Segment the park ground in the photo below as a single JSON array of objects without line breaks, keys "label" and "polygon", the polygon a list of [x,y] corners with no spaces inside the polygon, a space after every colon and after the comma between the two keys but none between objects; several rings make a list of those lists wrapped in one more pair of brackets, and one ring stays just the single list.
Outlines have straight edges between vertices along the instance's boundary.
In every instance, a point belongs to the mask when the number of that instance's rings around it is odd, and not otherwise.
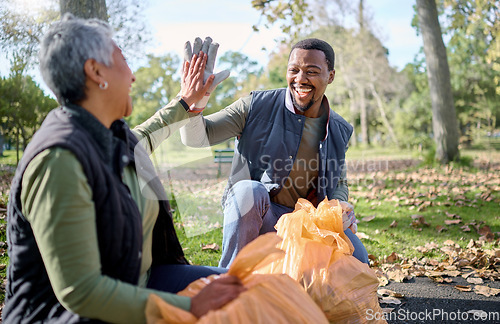
[{"label": "park ground", "polygon": [[[441,166],[425,164],[425,153],[380,148],[367,150],[351,149],[347,157],[350,183],[350,199],[355,208],[358,224],[358,234],[370,254],[371,266],[379,278],[379,300],[389,322],[424,323],[429,320],[448,321],[471,322],[475,319],[483,319],[487,322],[500,322],[498,316],[500,301],[500,151],[493,149],[461,152],[467,162]],[[170,193],[177,229],[185,253],[190,263],[217,266],[222,238],[222,217],[220,203],[230,165],[222,164],[222,174],[218,176],[218,167],[211,156],[206,156],[195,163],[176,163],[160,172]],[[8,150],[0,160],[0,273],[3,283],[0,297],[3,301],[6,267],[8,260],[5,230],[6,207],[10,183],[14,171],[15,153]]]}]

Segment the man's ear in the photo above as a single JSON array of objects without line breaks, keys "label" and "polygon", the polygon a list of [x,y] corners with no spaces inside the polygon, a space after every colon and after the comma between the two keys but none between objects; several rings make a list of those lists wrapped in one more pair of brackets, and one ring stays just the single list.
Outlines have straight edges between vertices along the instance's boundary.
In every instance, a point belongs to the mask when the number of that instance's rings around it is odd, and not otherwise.
[{"label": "man's ear", "polygon": [[330,75],[329,76],[328,84],[330,84],[334,81],[335,75],[335,69],[334,69],[330,71],[329,72]]},{"label": "man's ear", "polygon": [[84,71],[87,78],[93,81],[97,84],[99,84],[103,81],[102,76],[100,71],[101,65],[94,59],[88,59],[84,64]]}]

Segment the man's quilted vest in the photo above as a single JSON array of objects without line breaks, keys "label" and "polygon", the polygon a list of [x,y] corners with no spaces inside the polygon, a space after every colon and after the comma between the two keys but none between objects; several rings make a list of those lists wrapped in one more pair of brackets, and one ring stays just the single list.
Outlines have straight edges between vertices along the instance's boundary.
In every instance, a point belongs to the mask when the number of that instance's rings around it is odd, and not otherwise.
[{"label": "man's quilted vest", "polygon": [[[295,114],[286,108],[285,101],[286,89],[274,89],[276,90],[258,91],[253,92],[250,110],[242,134],[237,143],[230,176],[224,197],[233,185],[240,180],[249,179],[262,182],[267,188],[271,196],[277,194],[284,185],[296,158],[301,140],[305,122],[305,116]],[[322,201],[325,197],[332,198],[342,171],[345,166],[345,153],[347,145],[353,130],[352,126],[339,115],[330,109],[326,135],[324,139],[318,143],[319,163],[317,194],[318,201]]]}]

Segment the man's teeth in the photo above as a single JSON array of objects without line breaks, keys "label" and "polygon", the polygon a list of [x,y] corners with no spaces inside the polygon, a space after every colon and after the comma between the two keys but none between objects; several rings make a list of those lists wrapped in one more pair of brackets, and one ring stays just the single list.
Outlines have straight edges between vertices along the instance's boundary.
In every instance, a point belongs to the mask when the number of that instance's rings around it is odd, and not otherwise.
[{"label": "man's teeth", "polygon": [[307,93],[313,90],[309,88],[296,88],[295,90],[300,93]]}]

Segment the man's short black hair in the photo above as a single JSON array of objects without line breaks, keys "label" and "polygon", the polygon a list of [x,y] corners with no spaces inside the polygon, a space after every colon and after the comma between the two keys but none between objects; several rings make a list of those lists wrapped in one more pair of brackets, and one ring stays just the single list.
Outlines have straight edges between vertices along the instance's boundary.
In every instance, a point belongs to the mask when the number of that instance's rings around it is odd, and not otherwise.
[{"label": "man's short black hair", "polygon": [[322,40],[314,38],[310,38],[299,41],[291,48],[290,54],[295,49],[316,50],[320,50],[325,54],[326,62],[328,66],[329,71],[334,70],[335,58],[335,54],[333,48],[326,42]]}]

